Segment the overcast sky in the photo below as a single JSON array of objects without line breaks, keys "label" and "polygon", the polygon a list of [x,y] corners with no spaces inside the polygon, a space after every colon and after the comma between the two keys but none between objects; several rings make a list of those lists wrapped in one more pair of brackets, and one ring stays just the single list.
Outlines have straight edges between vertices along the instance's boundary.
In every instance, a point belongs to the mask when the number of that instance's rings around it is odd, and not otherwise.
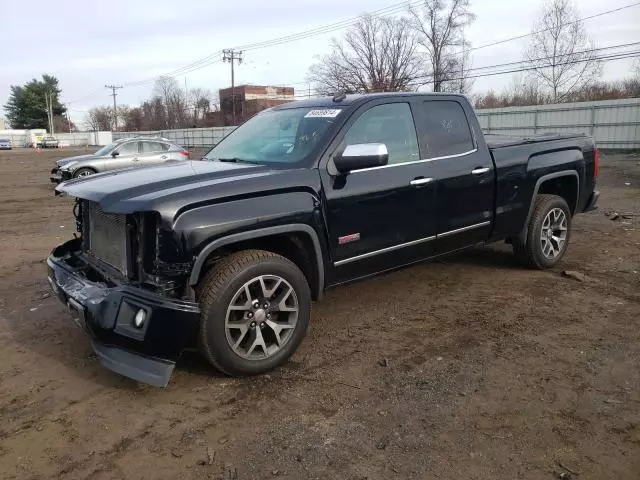
[{"label": "overcast sky", "polygon": [[[6,104],[10,85],[19,85],[46,72],[58,77],[62,91],[62,100],[70,103],[71,118],[82,123],[87,108],[112,103],[104,84],[125,84],[154,77],[191,63],[224,48],[258,42],[304,31],[395,4],[399,0],[269,0],[215,1],[189,0],[113,0],[109,2],[88,2],[84,0],[66,0],[52,4],[41,0],[32,0],[27,3],[3,1],[0,34],[2,49],[0,73],[0,105]],[[304,80],[315,55],[327,53],[331,36],[340,36],[343,30],[277,46],[248,51],[243,64],[236,68],[236,84],[294,84],[298,94],[307,91]],[[478,18],[467,31],[467,38],[476,46],[530,32],[543,0],[525,0],[510,2],[499,0],[472,0],[472,10]],[[640,41],[640,5],[622,11],[587,21],[585,25],[598,47]],[[473,52],[473,67],[521,60],[526,40],[519,40]],[[230,65],[219,62],[185,75],[188,87],[204,87],[214,90],[230,85]],[[633,3],[633,0],[576,0],[581,17]],[[136,105],[150,96],[152,84],[118,90],[118,102]],[[510,75],[477,78],[473,91],[498,90],[510,82]],[[603,79],[617,79],[628,75],[632,60],[620,60],[604,65]],[[177,77],[183,86],[185,79],[183,75]]]}]

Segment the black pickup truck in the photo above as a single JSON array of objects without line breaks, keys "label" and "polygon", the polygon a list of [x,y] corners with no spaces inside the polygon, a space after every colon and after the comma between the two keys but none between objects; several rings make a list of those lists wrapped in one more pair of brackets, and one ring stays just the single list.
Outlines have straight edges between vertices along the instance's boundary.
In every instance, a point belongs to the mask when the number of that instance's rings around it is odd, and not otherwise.
[{"label": "black pickup truck", "polygon": [[325,289],[480,244],[504,240],[513,245],[516,256],[533,268],[554,267],[567,250],[573,215],[593,209],[597,201],[598,152],[592,139],[584,135],[546,135],[523,138],[483,135],[471,106],[463,96],[444,94],[370,94],[292,102],[258,114],[230,134],[201,160],[140,169],[115,171],[63,182],[55,190],[77,198],[74,210],[79,235],[54,249],[47,261],[50,286],[90,336],[93,347],[103,365],[123,375],[157,386],[166,386],[182,351],[197,347],[212,365],[230,375],[249,375],[267,371],[285,362],[300,344],[308,327],[312,300],[319,300]]}]

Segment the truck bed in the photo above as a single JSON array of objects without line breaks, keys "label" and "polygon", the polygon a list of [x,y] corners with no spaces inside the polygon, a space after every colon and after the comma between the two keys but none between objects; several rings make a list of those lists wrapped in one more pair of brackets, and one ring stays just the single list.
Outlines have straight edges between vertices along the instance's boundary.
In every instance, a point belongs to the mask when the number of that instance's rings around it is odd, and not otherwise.
[{"label": "truck bed", "polygon": [[539,134],[524,136],[515,136],[495,134],[488,134],[484,135],[487,146],[492,150],[499,148],[516,146],[528,144],[575,138],[586,137],[586,134],[576,133],[559,134],[555,133],[541,133]]}]

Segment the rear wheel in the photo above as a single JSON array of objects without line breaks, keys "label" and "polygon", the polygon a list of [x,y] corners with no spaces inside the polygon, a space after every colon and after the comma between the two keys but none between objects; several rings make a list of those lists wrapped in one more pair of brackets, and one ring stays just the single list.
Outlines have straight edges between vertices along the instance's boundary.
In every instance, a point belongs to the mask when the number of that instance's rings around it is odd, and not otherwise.
[{"label": "rear wheel", "polygon": [[73,177],[76,178],[84,177],[92,175],[96,173],[93,169],[89,168],[80,168],[74,173]]},{"label": "rear wheel", "polygon": [[248,250],[232,254],[219,262],[206,274],[198,290],[198,298],[201,310],[201,322],[199,339],[201,351],[211,364],[228,375],[239,376],[263,373],[272,369],[285,362],[297,348],[305,335],[309,321],[311,300],[309,287],[304,275],[296,265],[282,256],[262,250]]},{"label": "rear wheel", "polygon": [[571,212],[566,201],[561,197],[555,195],[544,194],[537,196],[532,214],[527,227],[526,241],[523,245],[521,241],[514,238],[513,243],[514,252],[525,264],[531,267],[541,269],[550,268],[556,265],[562,258],[567,250],[570,237],[571,221]]}]

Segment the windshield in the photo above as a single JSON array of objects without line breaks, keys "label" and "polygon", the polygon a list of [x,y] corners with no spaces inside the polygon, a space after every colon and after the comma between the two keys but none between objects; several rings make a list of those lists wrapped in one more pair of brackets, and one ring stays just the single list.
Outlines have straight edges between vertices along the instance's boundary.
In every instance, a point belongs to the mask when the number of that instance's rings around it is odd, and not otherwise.
[{"label": "windshield", "polygon": [[121,142],[114,142],[112,143],[107,145],[103,147],[96,152],[95,151],[94,155],[99,156],[103,156],[109,154],[114,148],[118,146]]},{"label": "windshield", "polygon": [[266,110],[258,114],[236,129],[205,155],[204,160],[237,161],[264,164],[291,164],[299,162],[306,158],[316,146],[320,144],[330,126],[334,124],[342,109],[293,108],[280,110]]}]

